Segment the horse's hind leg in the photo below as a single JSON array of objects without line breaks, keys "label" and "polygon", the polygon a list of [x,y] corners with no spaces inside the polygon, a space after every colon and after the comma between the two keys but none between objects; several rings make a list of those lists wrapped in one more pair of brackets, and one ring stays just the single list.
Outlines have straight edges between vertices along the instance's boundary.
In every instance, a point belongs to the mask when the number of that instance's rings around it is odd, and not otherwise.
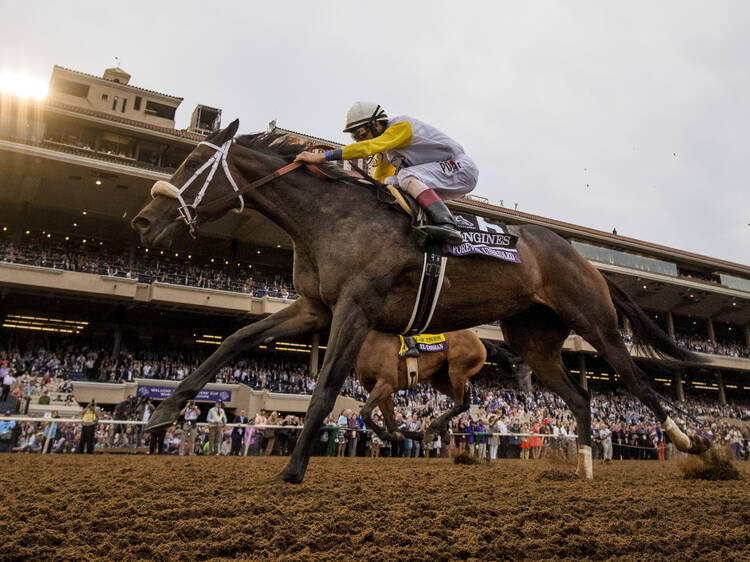
[{"label": "horse's hind leg", "polygon": [[582,284],[574,292],[570,286],[565,299],[560,299],[555,309],[565,323],[594,347],[619,375],[629,391],[653,412],[657,420],[663,424],[664,429],[679,450],[694,453],[701,453],[711,445],[706,439],[700,436],[689,437],[668,417],[656,393],[644,373],[637,367],[624,343],[617,324],[617,314],[605,281],[599,276],[599,284],[581,276],[578,280]]},{"label": "horse's hind leg", "polygon": [[433,375],[432,385],[440,392],[452,398],[455,405],[433,421],[426,432],[424,438],[427,443],[433,441],[435,434],[444,434],[451,419],[467,411],[470,407],[470,400],[466,388],[467,380],[479,371],[483,365],[486,354],[482,353],[480,357],[470,357],[457,358],[448,361],[447,381],[444,372]]},{"label": "horse's hind leg", "polygon": [[578,463],[576,473],[587,479],[594,478],[591,457],[591,426],[590,395],[567,371],[563,363],[561,353],[562,347],[569,330],[552,310],[539,306],[500,321],[504,337],[514,351],[524,359],[532,368],[537,377],[547,388],[561,397],[572,411],[576,419],[578,439]]},{"label": "horse's hind leg", "polygon": [[462,387],[460,391],[455,393],[447,388],[443,389],[435,385],[438,390],[454,399],[454,406],[448,410],[432,422],[426,432],[424,438],[425,442],[432,442],[435,438],[435,434],[444,434],[450,420],[468,410],[470,406],[469,394],[465,392],[465,388]]},{"label": "horse's hind leg", "polygon": [[390,384],[381,379],[376,382],[369,394],[368,399],[360,411],[360,415],[366,426],[377,434],[381,440],[390,440],[395,439],[389,428],[385,430],[372,421],[371,416],[373,410],[375,406],[391,398],[394,390]]}]

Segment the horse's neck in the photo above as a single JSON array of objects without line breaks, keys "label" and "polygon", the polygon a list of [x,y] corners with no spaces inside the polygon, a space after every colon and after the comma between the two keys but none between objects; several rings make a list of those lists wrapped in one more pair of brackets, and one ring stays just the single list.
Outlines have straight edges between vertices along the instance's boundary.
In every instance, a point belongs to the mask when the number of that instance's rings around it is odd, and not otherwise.
[{"label": "horse's neck", "polygon": [[367,205],[366,200],[373,196],[363,188],[338,181],[329,181],[315,178],[303,171],[299,171],[297,176],[281,178],[275,182],[262,186],[253,195],[253,207],[288,233],[297,246],[303,246],[314,240],[335,234],[336,229],[341,227],[343,217],[353,220],[367,221],[372,215],[374,210]]}]

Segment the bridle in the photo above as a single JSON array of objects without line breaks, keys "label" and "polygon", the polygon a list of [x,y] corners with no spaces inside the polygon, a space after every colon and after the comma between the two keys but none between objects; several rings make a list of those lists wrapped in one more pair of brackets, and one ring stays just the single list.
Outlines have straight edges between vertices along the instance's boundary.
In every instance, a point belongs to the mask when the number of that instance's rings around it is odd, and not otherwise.
[{"label": "bridle", "polygon": [[[188,228],[191,237],[196,238],[198,229],[198,209],[217,170],[220,164],[234,192],[217,198],[201,207],[202,212],[218,209],[233,199],[238,198],[240,202],[239,208],[235,208],[234,212],[241,213],[245,208],[244,194],[302,166],[303,162],[293,162],[241,188],[237,184],[230,171],[227,161],[228,155],[234,139],[230,139],[220,146],[204,141],[198,143],[213,149],[215,153],[194,172],[192,176],[179,188],[163,180],[157,181],[151,189],[151,196],[161,195],[175,199],[179,202],[178,211],[180,215],[177,220],[182,220]],[[202,186],[191,204],[185,201],[183,194],[190,185],[210,166],[209,172]],[[314,173],[320,177],[330,177],[313,164],[303,164]]]}]

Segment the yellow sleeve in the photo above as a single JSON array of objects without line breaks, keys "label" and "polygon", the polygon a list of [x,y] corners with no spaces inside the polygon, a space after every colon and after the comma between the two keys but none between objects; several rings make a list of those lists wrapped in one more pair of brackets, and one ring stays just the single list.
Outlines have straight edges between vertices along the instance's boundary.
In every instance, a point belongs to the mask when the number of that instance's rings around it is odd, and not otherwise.
[{"label": "yellow sleeve", "polygon": [[402,148],[409,146],[412,140],[412,130],[409,121],[401,121],[391,126],[380,135],[374,139],[353,143],[342,148],[342,160],[348,160],[361,158],[383,152],[387,150]]},{"label": "yellow sleeve", "polygon": [[386,159],[381,156],[377,165],[373,173],[373,179],[382,182],[385,178],[390,176],[394,174],[396,170],[395,167],[390,165]]}]

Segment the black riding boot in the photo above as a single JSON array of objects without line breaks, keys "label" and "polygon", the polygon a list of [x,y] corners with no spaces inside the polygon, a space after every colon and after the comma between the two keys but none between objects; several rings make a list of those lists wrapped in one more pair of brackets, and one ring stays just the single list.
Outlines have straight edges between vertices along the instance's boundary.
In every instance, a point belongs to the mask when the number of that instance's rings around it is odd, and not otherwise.
[{"label": "black riding boot", "polygon": [[421,356],[417,346],[416,342],[413,336],[404,336],[404,341],[406,345],[407,349],[403,354],[403,357],[413,358]]},{"label": "black riding boot", "polygon": [[443,201],[436,201],[424,208],[432,224],[423,226],[420,228],[427,233],[429,237],[435,240],[443,241],[452,245],[460,245],[463,241],[462,234],[458,228],[451,213]]}]

